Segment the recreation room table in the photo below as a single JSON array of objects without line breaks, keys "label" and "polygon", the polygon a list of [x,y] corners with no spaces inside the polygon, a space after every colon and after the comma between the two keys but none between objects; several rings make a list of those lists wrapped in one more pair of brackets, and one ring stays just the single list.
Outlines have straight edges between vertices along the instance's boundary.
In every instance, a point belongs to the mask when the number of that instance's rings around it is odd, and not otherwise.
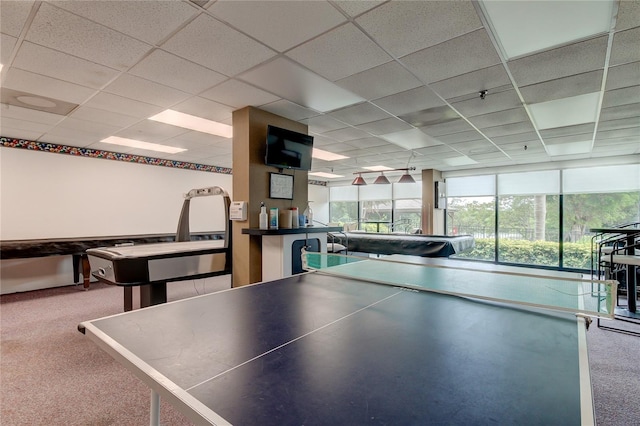
[{"label": "recreation room table", "polygon": [[[595,424],[586,343],[587,317],[579,314],[493,300],[492,292],[506,285],[528,283],[523,295],[540,290],[544,297],[580,299],[576,312],[594,305],[602,312],[612,308],[615,285],[596,295],[574,290],[590,286],[573,274],[546,271],[544,276],[532,276],[532,269],[491,267],[492,271],[427,265],[431,259],[397,255],[379,259],[362,259],[326,269],[173,302],[82,323],[77,328],[151,387],[151,424],[158,424],[160,396],[196,424],[274,425],[431,424],[460,424],[513,423],[579,425]],[[473,298],[440,293],[463,291],[468,284],[486,289]],[[380,284],[367,277],[379,275],[381,270],[396,281]],[[567,292],[552,289],[560,279],[566,280]],[[419,291],[424,282],[435,287],[427,291]],[[600,306],[606,298],[607,308]]]}]

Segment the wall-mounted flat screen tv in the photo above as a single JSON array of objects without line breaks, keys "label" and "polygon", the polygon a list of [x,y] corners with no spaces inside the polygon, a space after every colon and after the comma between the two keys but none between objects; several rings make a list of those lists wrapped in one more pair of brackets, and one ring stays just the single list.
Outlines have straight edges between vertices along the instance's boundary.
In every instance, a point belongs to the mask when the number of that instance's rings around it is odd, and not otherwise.
[{"label": "wall-mounted flat screen tv", "polygon": [[267,129],[267,136],[265,164],[282,169],[288,169],[311,170],[313,143],[313,137],[308,135],[285,129],[269,125]]}]

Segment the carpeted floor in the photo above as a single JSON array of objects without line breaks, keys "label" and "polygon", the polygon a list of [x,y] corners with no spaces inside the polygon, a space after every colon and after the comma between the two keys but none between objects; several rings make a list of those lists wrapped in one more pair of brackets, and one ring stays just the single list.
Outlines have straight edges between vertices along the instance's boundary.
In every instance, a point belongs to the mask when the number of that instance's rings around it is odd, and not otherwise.
[{"label": "carpeted floor", "polygon": [[[149,423],[150,392],[146,385],[122,367],[77,330],[77,325],[82,321],[122,312],[122,288],[95,283],[88,292],[74,286],[1,296],[0,301],[1,338],[0,343],[0,422],[3,426],[26,425],[144,425]],[[640,341],[638,337],[598,329],[594,323],[587,333],[597,424],[604,426],[640,425]],[[169,301],[229,288],[229,276],[210,279],[169,284]],[[190,425],[189,421],[166,403],[161,405],[161,419],[163,425]],[[640,332],[640,326],[633,327]]]}]

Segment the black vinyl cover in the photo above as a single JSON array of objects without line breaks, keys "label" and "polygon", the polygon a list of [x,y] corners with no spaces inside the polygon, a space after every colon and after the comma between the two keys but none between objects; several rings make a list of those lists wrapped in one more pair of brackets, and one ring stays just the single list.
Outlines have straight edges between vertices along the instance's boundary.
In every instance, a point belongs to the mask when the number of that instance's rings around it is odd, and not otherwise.
[{"label": "black vinyl cover", "polygon": [[335,240],[329,240],[346,246],[348,251],[388,255],[393,254],[402,254],[426,257],[446,257],[472,249],[476,243],[471,235],[452,236],[399,234],[388,234],[352,232],[338,234],[333,234]]}]

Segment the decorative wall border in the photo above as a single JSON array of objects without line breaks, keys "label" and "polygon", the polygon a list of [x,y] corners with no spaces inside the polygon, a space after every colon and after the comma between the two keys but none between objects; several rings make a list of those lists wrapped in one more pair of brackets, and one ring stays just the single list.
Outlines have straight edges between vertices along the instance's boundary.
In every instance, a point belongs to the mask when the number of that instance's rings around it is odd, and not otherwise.
[{"label": "decorative wall border", "polygon": [[82,157],[112,160],[133,163],[176,168],[190,170],[226,174],[232,174],[232,169],[230,168],[206,165],[194,163],[127,154],[119,153],[108,151],[49,143],[4,137],[0,136],[0,146],[10,148],[16,148],[60,154],[64,154]]},{"label": "decorative wall border", "polygon": [[323,186],[327,186],[327,182],[326,181],[314,180],[309,179],[308,182],[308,184],[312,185]]}]

